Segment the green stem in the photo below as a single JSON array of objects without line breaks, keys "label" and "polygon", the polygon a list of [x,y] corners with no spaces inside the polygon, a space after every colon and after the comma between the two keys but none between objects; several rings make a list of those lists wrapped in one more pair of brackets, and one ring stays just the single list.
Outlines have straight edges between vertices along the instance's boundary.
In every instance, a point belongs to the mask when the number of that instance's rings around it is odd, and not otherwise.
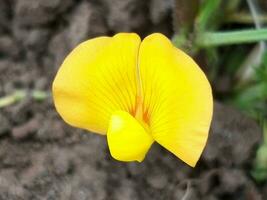
[{"label": "green stem", "polygon": [[196,23],[196,27],[198,32],[203,32],[207,27],[211,21],[214,22],[214,20],[210,20],[217,11],[220,5],[222,0],[207,0],[205,1],[204,1],[203,5],[200,9],[200,12],[198,16],[197,15]]},{"label": "green stem", "polygon": [[[230,15],[226,17],[225,22],[230,22],[248,24],[253,24],[254,22],[253,18],[250,13],[234,13],[230,14]],[[262,23],[267,23],[267,15],[259,15],[258,18],[259,22]]]},{"label": "green stem", "polygon": [[260,41],[267,40],[267,28],[256,30],[257,29],[248,30],[234,31],[224,32],[206,32],[201,34],[197,37],[196,42],[197,46],[202,47],[218,46],[225,45],[236,44],[247,43],[251,43]]},{"label": "green stem", "polygon": [[32,91],[31,95],[33,99],[38,100],[36,101],[41,101],[49,97],[51,95],[49,93],[45,91],[35,90],[33,91]]},{"label": "green stem", "polygon": [[21,90],[17,91],[10,95],[5,96],[5,97],[0,98],[0,108],[5,107],[12,104],[17,102],[25,98],[27,93],[25,92],[27,91],[19,91]]},{"label": "green stem", "polygon": [[31,91],[23,90],[20,90],[16,91],[12,94],[2,97],[0,97],[0,108],[2,108],[11,105],[20,101],[26,98],[27,96],[28,95],[35,100],[40,101],[41,101],[49,97],[50,95],[50,93],[45,91],[35,90]]}]

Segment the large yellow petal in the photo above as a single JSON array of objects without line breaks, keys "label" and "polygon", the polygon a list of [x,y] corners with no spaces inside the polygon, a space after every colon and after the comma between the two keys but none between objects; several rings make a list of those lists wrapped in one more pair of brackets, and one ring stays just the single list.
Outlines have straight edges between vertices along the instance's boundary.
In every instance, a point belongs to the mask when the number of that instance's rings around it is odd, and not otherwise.
[{"label": "large yellow petal", "polygon": [[122,111],[116,111],[111,118],[110,123],[107,134],[108,145],[112,156],[114,158],[121,161],[137,161],[141,162],[144,158],[146,154],[153,142],[153,139],[150,134],[133,116],[126,112]]},{"label": "large yellow petal", "polygon": [[140,45],[140,39],[138,35],[128,33],[120,33],[111,38],[107,37],[101,37],[89,40],[81,44],[72,51],[67,57],[60,68],[53,83],[53,95],[56,108],[59,113],[65,121],[74,126],[103,134],[106,134],[109,121],[112,114],[117,110],[122,110],[130,113],[134,112],[136,100],[137,84],[136,71],[138,50]]},{"label": "large yellow petal", "polygon": [[152,34],[144,39],[140,46],[139,57],[139,62],[143,101],[144,117],[150,127],[153,137],[157,142],[170,151],[182,160],[191,166],[195,166],[202,152],[207,140],[212,114],[212,93],[209,83],[204,74],[198,66],[190,57],[180,50],[174,47],[166,37],[160,34]]}]

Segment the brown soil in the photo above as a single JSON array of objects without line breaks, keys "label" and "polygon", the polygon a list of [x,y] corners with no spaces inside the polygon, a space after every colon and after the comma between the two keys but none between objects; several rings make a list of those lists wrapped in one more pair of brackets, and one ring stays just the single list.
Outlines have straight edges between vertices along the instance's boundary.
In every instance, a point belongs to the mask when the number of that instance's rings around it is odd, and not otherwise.
[{"label": "brown soil", "polygon": [[[154,145],[143,163],[124,163],[118,162],[111,158],[106,143],[106,138],[70,127],[61,120],[55,111],[51,98],[41,102],[27,98],[18,103],[0,110],[0,200],[37,199],[60,199],[64,200],[73,199],[81,200],[90,199],[98,200],[105,199],[112,200],[163,199],[181,199],[187,191],[186,200],[252,200],[267,199],[267,185],[257,185],[250,176],[250,170],[255,154],[255,150],[261,139],[261,133],[257,123],[232,109],[216,103],[215,112],[208,144],[203,155],[196,168],[192,169],[158,145]],[[172,1],[152,0],[148,1],[136,0],[83,0],[0,0],[0,96],[12,93],[16,89],[20,88],[50,90],[52,80],[65,55],[82,40],[99,35],[111,35],[116,32],[127,31],[134,31],[144,36],[151,32],[161,32],[170,37],[172,33],[171,22]]]}]

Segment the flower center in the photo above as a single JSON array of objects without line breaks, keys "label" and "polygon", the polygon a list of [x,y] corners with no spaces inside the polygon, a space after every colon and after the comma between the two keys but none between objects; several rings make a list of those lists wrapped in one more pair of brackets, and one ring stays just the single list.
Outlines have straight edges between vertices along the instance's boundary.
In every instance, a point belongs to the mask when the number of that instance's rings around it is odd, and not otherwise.
[{"label": "flower center", "polygon": [[137,96],[136,105],[136,107],[134,115],[133,115],[137,121],[141,124],[148,133],[150,133],[149,120],[148,116],[146,112],[144,112],[143,105],[142,97],[141,96]]}]

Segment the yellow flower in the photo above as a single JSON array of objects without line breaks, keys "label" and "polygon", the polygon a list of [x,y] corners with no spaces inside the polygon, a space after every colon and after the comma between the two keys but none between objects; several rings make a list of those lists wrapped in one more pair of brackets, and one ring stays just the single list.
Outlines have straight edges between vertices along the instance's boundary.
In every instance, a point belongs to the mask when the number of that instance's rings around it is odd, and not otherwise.
[{"label": "yellow flower", "polygon": [[122,161],[142,161],[151,146],[155,141],[191,166],[195,166],[203,150],[207,140],[212,114],[212,92],[207,78],[195,62],[186,54],[173,46],[167,38],[161,34],[157,33],[147,36],[142,42],[137,34],[131,33],[120,33],[112,37],[98,37],[84,42],[74,49],[67,57],[60,68],[53,83],[53,95],[56,108],[59,113],[66,122],[73,126],[89,130],[103,135],[107,134],[108,145],[112,156],[116,159]]}]

